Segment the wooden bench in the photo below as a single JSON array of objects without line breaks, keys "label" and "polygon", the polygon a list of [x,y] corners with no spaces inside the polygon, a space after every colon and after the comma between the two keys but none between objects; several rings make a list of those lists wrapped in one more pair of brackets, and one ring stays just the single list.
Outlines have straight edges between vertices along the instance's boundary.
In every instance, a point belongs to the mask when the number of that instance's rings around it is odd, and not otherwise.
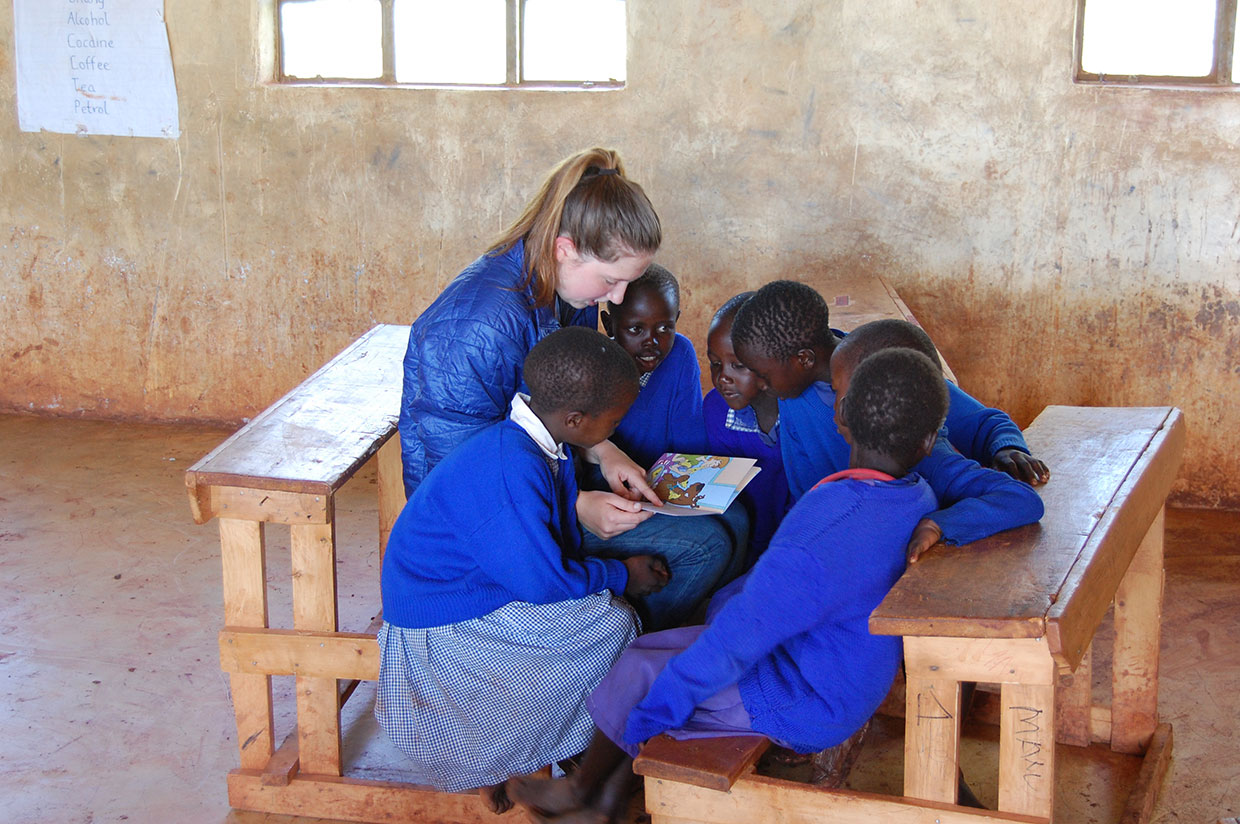
[{"label": "wooden bench", "polygon": [[[655,824],[702,822],[721,824],[840,822],[1048,822],[1054,814],[1055,742],[1080,746],[1104,740],[1117,752],[1144,754],[1142,768],[1123,820],[1134,824],[1148,817],[1170,755],[1171,730],[1157,718],[1158,654],[1163,573],[1162,548],[1164,502],[1180,463],[1186,433],[1178,410],[1171,408],[1093,408],[1049,406],[1025,432],[1032,451],[1052,466],[1052,480],[1040,490],[1047,508],[1043,521],[963,547],[939,547],[907,571],[869,620],[872,633],[903,635],[907,671],[904,797],[894,797],[814,787],[755,774],[751,769],[764,745],[751,739],[677,742],[663,736],[650,742],[635,762],[635,770],[645,777],[647,806]],[[999,811],[979,811],[955,806],[960,736],[960,683],[970,681],[1000,683]],[[1091,639],[1112,603],[1115,623],[1111,706],[1094,706],[1091,693]]]}]

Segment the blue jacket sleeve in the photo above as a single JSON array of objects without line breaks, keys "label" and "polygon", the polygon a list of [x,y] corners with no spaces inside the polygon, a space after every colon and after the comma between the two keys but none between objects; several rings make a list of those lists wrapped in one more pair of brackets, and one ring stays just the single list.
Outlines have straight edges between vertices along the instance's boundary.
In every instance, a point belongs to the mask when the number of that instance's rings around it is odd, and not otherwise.
[{"label": "blue jacket sleeve", "polygon": [[1042,517],[1044,510],[1042,499],[1033,488],[1001,472],[985,468],[955,451],[940,434],[930,455],[916,465],[913,469],[929,482],[942,508],[928,515],[941,528],[944,541],[953,544],[965,544],[1005,530],[1037,521]]},{"label": "blue jacket sleeve", "polygon": [[1019,428],[1006,413],[998,409],[985,406],[951,382],[947,381],[950,402],[946,422],[950,443],[962,454],[984,465],[989,465],[998,451],[1007,448],[1016,448],[1028,454],[1028,447]]},{"label": "blue jacket sleeve", "polygon": [[[549,518],[555,506],[550,469],[543,475],[515,469],[515,464],[481,468],[501,474],[499,489],[509,500],[501,502],[479,502],[495,513],[480,523],[468,538],[480,567],[497,583],[512,593],[517,600],[540,604],[581,598],[604,589],[621,595],[627,583],[627,569],[621,560],[590,557],[576,559],[565,557],[564,548],[556,541]],[[514,552],[513,547],[521,547],[522,551]]]}]

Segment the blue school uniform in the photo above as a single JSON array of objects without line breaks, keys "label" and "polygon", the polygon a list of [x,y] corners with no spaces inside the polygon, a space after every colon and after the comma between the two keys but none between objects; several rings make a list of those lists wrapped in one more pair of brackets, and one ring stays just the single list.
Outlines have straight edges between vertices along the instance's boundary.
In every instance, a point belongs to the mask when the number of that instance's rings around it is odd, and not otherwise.
[{"label": "blue school uniform", "polygon": [[[786,516],[767,550],[693,642],[660,669],[642,700],[627,714],[620,743],[627,748],[662,732],[688,726],[701,705],[712,711],[711,697],[727,697],[729,685],[736,685],[751,728],[799,752],[814,752],[839,743],[859,729],[884,700],[902,657],[900,637],[870,635],[867,619],[905,569],[905,547],[917,522],[937,507],[929,484],[912,473],[898,480],[869,470],[850,470],[807,493]],[[596,710],[609,703],[599,696],[611,684],[643,677],[640,648],[623,656],[589,701]],[[595,721],[609,737],[616,736],[616,723],[599,713]],[[710,735],[722,731],[718,722],[704,726]]]},{"label": "blue school uniform", "polygon": [[949,441],[962,454],[986,466],[990,465],[998,452],[1003,449],[1015,448],[1029,455],[1030,451],[1020,429],[1006,413],[999,409],[987,407],[950,381],[946,381],[949,392],[949,408],[945,424],[947,428]]},{"label": "blue school uniform", "polygon": [[702,425],[702,404],[700,367],[692,342],[677,332],[668,356],[651,372],[643,376],[643,384],[636,399],[611,437],[611,441],[638,464],[647,469],[665,452],[702,453],[707,447]]},{"label": "blue school uniform", "polygon": [[[623,591],[628,575],[622,561],[583,557],[575,510],[577,490],[570,454],[561,448],[552,453],[517,421],[516,401],[512,418],[491,426],[465,442],[434,468],[419,486],[394,525],[383,564],[381,587],[385,619],[378,636],[381,658],[375,714],[383,730],[412,761],[419,780],[449,792],[498,784],[512,775],[529,773],[586,749],[595,729],[583,701],[638,631],[630,607],[612,595]],[[537,437],[549,442],[545,427]]]},{"label": "blue school uniform", "polygon": [[750,514],[750,556],[755,557],[764,551],[785,513],[792,504],[778,439],[778,421],[769,436],[760,429],[755,412],[751,406],[736,411],[729,407],[717,390],[712,389],[702,401],[708,454],[754,458],[761,471],[742,491],[741,498]]},{"label": "blue school uniform", "polygon": [[[941,433],[931,454],[912,468],[930,483],[942,508],[928,515],[941,528],[944,541],[955,544],[969,543],[1003,530],[1037,521],[1043,514],[1042,499],[1032,488],[998,471],[983,468],[978,463],[959,454]],[[816,382],[795,399],[780,400],[780,445],[791,494],[797,500],[823,477],[847,468],[850,450],[834,423],[834,391],[828,383]]]}]

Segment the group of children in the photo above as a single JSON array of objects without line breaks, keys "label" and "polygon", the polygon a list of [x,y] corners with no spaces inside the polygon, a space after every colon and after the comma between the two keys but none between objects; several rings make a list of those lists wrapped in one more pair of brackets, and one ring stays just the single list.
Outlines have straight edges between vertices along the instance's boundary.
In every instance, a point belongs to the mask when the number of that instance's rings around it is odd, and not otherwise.
[{"label": "group of children", "polygon": [[[523,364],[524,389],[512,398],[509,416],[457,446],[422,479],[392,530],[382,571],[381,668],[376,714],[387,735],[414,761],[424,780],[450,792],[477,787],[492,810],[502,813],[516,800],[547,821],[615,821],[627,804],[631,759],[642,742],[663,731],[680,736],[756,733],[802,754],[835,745],[863,725],[884,697],[900,663],[900,639],[869,635],[867,618],[911,560],[937,542],[964,543],[1041,518],[1042,500],[1029,486],[1049,477],[1006,414],[984,406],[944,379],[935,348],[923,331],[905,321],[876,321],[845,334],[829,328],[826,302],[807,284],[780,280],[725,302],[711,322],[705,348],[714,388],[702,399],[697,355],[690,340],[676,332],[680,290],[670,272],[654,263],[600,314],[607,336],[581,326],[563,328],[537,342]],[[727,515],[682,519],[723,537],[704,568],[683,562],[647,529],[620,551],[581,528],[574,508],[579,490],[599,481],[574,455],[609,439],[645,467],[667,450],[757,458],[761,471]],[[567,780],[514,779],[585,752]],[[704,624],[679,625],[702,610],[712,593]],[[685,578],[670,605],[656,600]]]}]

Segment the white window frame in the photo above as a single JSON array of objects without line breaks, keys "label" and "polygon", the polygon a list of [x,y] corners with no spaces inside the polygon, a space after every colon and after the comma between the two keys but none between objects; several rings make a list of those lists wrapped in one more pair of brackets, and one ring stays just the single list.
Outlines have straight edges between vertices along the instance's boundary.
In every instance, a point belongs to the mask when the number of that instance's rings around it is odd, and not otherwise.
[{"label": "white window frame", "polygon": [[538,88],[600,90],[625,88],[625,81],[606,80],[556,81],[531,81],[524,79],[522,69],[522,34],[525,0],[506,0],[506,78],[502,84],[451,83],[447,82],[425,83],[404,83],[396,81],[395,48],[394,0],[380,0],[381,11],[382,75],[372,78],[296,77],[283,74],[283,34],[281,22],[281,10],[284,5],[299,2],[299,0],[274,0],[274,23],[275,51],[274,82],[284,85],[317,86],[325,85],[402,87],[413,88],[467,88],[471,89]]},{"label": "white window frame", "polygon": [[1073,57],[1076,83],[1101,86],[1235,91],[1240,89],[1240,84],[1232,79],[1233,59],[1237,20],[1237,0],[1216,0],[1216,9],[1212,69],[1205,77],[1145,75],[1111,75],[1086,72],[1082,66],[1085,6],[1088,0],[1077,0]]}]

